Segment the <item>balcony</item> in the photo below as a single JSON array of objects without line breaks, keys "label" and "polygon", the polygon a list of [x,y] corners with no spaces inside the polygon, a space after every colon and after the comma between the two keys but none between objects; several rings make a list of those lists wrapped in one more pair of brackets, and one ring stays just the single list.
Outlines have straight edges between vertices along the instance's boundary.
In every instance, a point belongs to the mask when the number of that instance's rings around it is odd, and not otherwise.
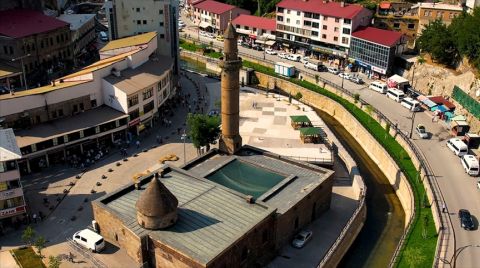
[{"label": "balcony", "polygon": [[18,170],[19,169],[14,169],[9,171],[0,173],[0,182],[10,181],[11,180],[18,179],[20,178],[20,174]]},{"label": "balcony", "polygon": [[16,188],[14,189],[7,190],[3,191],[0,191],[0,200],[4,200],[12,198],[17,197],[23,196],[23,192],[22,188]]}]

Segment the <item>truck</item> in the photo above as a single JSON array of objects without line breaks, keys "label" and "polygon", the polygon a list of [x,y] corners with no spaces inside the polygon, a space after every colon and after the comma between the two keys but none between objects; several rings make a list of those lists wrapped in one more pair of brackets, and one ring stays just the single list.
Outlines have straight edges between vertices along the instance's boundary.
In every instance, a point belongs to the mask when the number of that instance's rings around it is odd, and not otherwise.
[{"label": "truck", "polygon": [[276,62],[275,65],[275,73],[279,74],[283,76],[291,77],[295,76],[295,66],[282,62]]}]

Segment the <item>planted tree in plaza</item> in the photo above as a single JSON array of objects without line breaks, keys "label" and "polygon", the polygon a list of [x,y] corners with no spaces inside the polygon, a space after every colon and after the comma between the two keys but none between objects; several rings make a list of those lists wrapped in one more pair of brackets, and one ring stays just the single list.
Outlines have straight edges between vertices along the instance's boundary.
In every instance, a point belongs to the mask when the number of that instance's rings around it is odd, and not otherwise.
[{"label": "planted tree in plaza", "polygon": [[44,237],[40,235],[40,237],[39,235],[35,241],[34,245],[37,249],[39,253],[41,259],[42,258],[43,258],[42,254],[42,250],[44,249],[46,242],[45,238]]},{"label": "planted tree in plaza", "polygon": [[194,146],[197,150],[197,153],[200,153],[200,147],[206,146],[207,152],[210,148],[210,144],[214,143],[216,139],[218,139],[220,132],[220,116],[210,116],[203,114],[189,114],[187,118],[187,123],[188,135],[191,139]]},{"label": "planted tree in plaza", "polygon": [[61,263],[61,259],[58,257],[53,256],[49,256],[48,268],[59,268]]},{"label": "planted tree in plaza", "polygon": [[23,231],[22,237],[21,237],[23,242],[29,245],[31,245],[33,240],[36,235],[36,233],[34,229],[30,226],[26,226],[28,227]]},{"label": "planted tree in plaza", "polygon": [[294,97],[296,100],[300,100],[303,96],[300,92],[297,92]]}]

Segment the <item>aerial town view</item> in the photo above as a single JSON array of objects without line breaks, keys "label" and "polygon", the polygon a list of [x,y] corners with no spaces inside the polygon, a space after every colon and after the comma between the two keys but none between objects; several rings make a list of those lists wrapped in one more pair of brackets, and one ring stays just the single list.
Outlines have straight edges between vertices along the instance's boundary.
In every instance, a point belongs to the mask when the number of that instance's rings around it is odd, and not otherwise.
[{"label": "aerial town view", "polygon": [[262,267],[270,268],[391,267],[480,267],[480,0],[241,0],[0,0],[0,268],[117,267],[199,268]]}]

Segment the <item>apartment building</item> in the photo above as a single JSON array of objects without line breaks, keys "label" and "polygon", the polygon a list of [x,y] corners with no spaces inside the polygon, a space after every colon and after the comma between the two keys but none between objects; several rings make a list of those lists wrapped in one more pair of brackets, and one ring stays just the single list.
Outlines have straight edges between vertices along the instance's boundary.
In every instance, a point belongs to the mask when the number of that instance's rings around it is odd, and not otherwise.
[{"label": "apartment building", "polygon": [[193,22],[201,28],[207,31],[221,34],[225,30],[227,26],[229,21],[235,19],[241,14],[245,14],[249,15],[251,13],[247,10],[245,10],[232,5],[227,4],[211,0],[204,1],[193,3]]},{"label": "apartment building", "polygon": [[350,48],[349,58],[353,59],[361,72],[366,73],[371,78],[381,78],[392,73],[395,56],[402,54],[405,49],[406,43],[405,37],[399,32],[380,29],[372,27],[362,27],[352,33],[352,40]]},{"label": "apartment building", "polygon": [[378,6],[372,23],[374,27],[387,30],[397,31],[404,35],[407,40],[408,47],[412,48],[414,47],[417,36],[419,22],[419,18],[416,10],[412,9],[413,4],[406,2],[381,2]]},{"label": "apartment building", "polygon": [[103,59],[77,72],[53,81],[51,85],[0,96],[0,118],[3,126],[13,128],[22,157],[18,162],[20,173],[27,173],[36,171],[55,163],[63,163],[74,155],[80,155],[86,150],[101,146],[108,146],[117,141],[126,141],[152,125],[155,117],[160,117],[159,108],[171,97],[175,94],[175,88],[172,80],[174,64],[172,58],[157,54],[157,33],[152,32],[110,42],[102,49]]},{"label": "apartment building", "polygon": [[417,35],[420,35],[422,30],[432,21],[436,20],[440,20],[447,25],[449,25],[455,17],[460,15],[464,10],[461,4],[457,4],[435,3],[430,3],[420,2],[413,6],[412,5],[412,10],[416,13],[419,19],[419,25]]},{"label": "apartment building", "polygon": [[277,41],[281,43],[283,47],[293,52],[298,53],[312,54],[317,57],[333,57],[345,59],[348,54],[348,50],[351,40],[351,33],[355,31],[358,27],[368,25],[372,16],[372,12],[365,8],[359,5],[349,4],[342,2],[329,2],[321,0],[284,0],[277,4],[276,14],[277,26]]},{"label": "apartment building", "polygon": [[275,43],[276,37],[276,20],[268,18],[255,16],[251,15],[241,14],[241,15],[232,20],[232,22],[235,27],[238,34],[243,37],[253,39],[255,43],[262,45],[271,46]]},{"label": "apartment building", "polygon": [[109,38],[112,40],[132,36],[143,33],[157,31],[157,40],[158,45],[157,52],[161,55],[174,58],[174,74],[178,74],[179,68],[179,59],[178,48],[179,44],[178,27],[179,12],[178,1],[174,0],[167,0],[163,1],[153,0],[139,0],[135,1],[127,0],[111,0],[106,2],[106,15],[109,21]]},{"label": "apartment building", "polygon": [[26,212],[26,208],[18,166],[16,161],[21,158],[21,154],[16,142],[14,133],[12,129],[0,129],[0,234],[7,227],[15,225],[16,221],[21,221]]},{"label": "apartment building", "polygon": [[[28,80],[39,80],[47,78],[49,74],[48,70],[54,71],[56,69],[67,66],[72,63],[73,55],[71,47],[71,35],[68,23],[45,15],[39,11],[20,9],[0,11],[0,61],[20,71],[24,70],[30,79]],[[24,81],[17,81],[13,77],[11,83],[15,87],[23,86]]]},{"label": "apartment building", "polygon": [[72,48],[74,56],[74,61],[83,54],[87,53],[90,49],[89,45],[96,41],[97,37],[95,31],[95,14],[63,14],[58,17],[58,19],[65,22],[69,24],[71,32]]}]

